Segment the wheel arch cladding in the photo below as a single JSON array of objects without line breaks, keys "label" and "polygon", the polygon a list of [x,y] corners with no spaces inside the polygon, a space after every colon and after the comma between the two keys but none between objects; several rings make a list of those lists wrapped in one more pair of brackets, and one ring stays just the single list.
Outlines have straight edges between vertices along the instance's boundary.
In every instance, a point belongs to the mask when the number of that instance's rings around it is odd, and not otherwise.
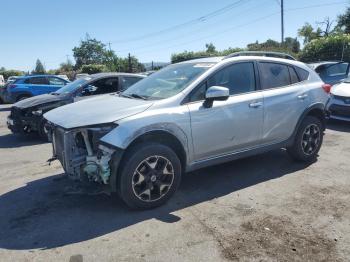
[{"label": "wheel arch cladding", "polygon": [[299,120],[295,129],[294,134],[295,135],[305,117],[309,116],[313,116],[321,120],[323,131],[324,131],[326,127],[326,117],[325,108],[324,104],[320,103],[315,103],[307,108],[304,112],[299,119]]}]

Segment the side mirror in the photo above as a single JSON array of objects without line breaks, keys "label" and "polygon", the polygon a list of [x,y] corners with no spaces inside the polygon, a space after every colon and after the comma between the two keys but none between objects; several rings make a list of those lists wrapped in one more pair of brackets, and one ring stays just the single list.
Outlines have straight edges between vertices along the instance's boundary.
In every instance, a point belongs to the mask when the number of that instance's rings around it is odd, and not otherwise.
[{"label": "side mirror", "polygon": [[217,86],[212,86],[206,90],[205,99],[203,106],[207,108],[212,107],[214,101],[224,101],[228,99],[229,97],[229,89],[225,87]]}]

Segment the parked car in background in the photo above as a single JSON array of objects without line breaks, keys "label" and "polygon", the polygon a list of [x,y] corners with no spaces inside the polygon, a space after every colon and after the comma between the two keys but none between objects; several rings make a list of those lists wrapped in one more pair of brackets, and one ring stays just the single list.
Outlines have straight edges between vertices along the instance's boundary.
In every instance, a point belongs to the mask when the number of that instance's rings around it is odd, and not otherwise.
[{"label": "parked car in background", "polygon": [[28,75],[30,76],[25,76],[17,78],[14,82],[10,83],[7,87],[7,96],[8,101],[12,103],[31,97],[43,94],[46,94],[54,92],[66,85],[69,81],[63,79],[52,75]]},{"label": "parked car in background", "polygon": [[338,83],[347,78],[348,78],[349,74],[349,67],[350,63],[341,61],[325,61],[321,62],[307,64],[318,73],[322,80],[327,84],[333,85]]},{"label": "parked car in background", "polygon": [[327,104],[327,109],[329,113],[329,117],[332,119],[342,120],[346,121],[350,121],[350,78],[347,78],[341,83],[334,85],[331,89],[330,94],[330,98]]},{"label": "parked car in background", "polygon": [[6,92],[6,83],[4,86],[0,86],[0,104],[6,103],[6,98],[5,100]]},{"label": "parked car in background", "polygon": [[37,96],[20,101],[14,104],[7,121],[8,128],[14,133],[22,133],[36,131],[42,138],[47,139],[45,124],[42,115],[47,112],[53,109],[76,101],[81,99],[114,92],[126,90],[127,88],[145,77],[145,76],[135,74],[119,73],[102,73],[88,76],[87,77],[78,79],[66,85],[60,89],[52,93]]},{"label": "parked car in background", "polygon": [[66,80],[69,81],[70,81],[68,77],[66,76],[68,75],[56,75],[56,76]]},{"label": "parked car in background", "polygon": [[272,57],[249,56],[239,53],[223,57],[215,57],[193,60],[170,65],[156,72],[118,95],[92,98],[52,110],[43,116],[48,122],[49,134],[53,141],[53,157],[59,159],[67,175],[76,179],[89,180],[110,186],[112,192],[116,192],[129,207],[142,209],[156,207],[167,201],[175,192],[179,185],[182,173],[275,149],[285,148],[294,159],[301,161],[311,161],[315,160],[321,147],[325,125],[325,105],[328,98],[323,82],[317,74],[303,63],[296,61]]},{"label": "parked car in background", "polygon": [[3,76],[4,75],[0,75],[0,86],[4,86],[5,84],[5,80]]},{"label": "parked car in background", "polygon": [[11,76],[7,79],[6,84],[8,84],[14,82],[15,80],[19,78],[19,76]]}]

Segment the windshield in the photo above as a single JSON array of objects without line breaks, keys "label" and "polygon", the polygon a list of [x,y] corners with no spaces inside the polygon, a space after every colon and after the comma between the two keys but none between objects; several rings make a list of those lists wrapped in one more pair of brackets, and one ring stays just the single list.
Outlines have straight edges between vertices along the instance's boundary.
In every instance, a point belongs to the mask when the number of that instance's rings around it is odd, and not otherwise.
[{"label": "windshield", "polygon": [[148,99],[164,99],[175,95],[179,93],[183,90],[192,82],[207,70],[215,64],[213,63],[184,63],[180,64],[176,64],[168,66],[165,68],[136,83],[121,94],[121,96]]},{"label": "windshield", "polygon": [[87,82],[92,79],[90,78],[92,77],[85,77],[76,80],[70,83],[69,83],[55,92],[53,93],[56,94],[66,94],[71,93],[77,90],[81,87]]}]

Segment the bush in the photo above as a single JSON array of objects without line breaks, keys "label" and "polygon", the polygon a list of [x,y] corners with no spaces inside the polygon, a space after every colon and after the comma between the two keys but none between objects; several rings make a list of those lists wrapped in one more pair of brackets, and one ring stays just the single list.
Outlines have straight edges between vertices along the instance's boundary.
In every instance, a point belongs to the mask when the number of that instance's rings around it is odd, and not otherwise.
[{"label": "bush", "polygon": [[106,72],[107,70],[105,65],[95,64],[92,64],[88,65],[82,65],[81,71],[82,73],[93,74],[97,73]]},{"label": "bush", "polygon": [[305,46],[300,55],[300,60],[304,62],[310,62],[330,60],[341,60],[342,58],[343,46],[344,50],[343,61],[350,61],[350,34],[337,34],[339,35],[334,35],[313,40]]},{"label": "bush", "polygon": [[7,77],[14,76],[20,76],[24,75],[24,72],[16,70],[0,70],[0,75],[3,75],[6,81],[9,78]]}]

